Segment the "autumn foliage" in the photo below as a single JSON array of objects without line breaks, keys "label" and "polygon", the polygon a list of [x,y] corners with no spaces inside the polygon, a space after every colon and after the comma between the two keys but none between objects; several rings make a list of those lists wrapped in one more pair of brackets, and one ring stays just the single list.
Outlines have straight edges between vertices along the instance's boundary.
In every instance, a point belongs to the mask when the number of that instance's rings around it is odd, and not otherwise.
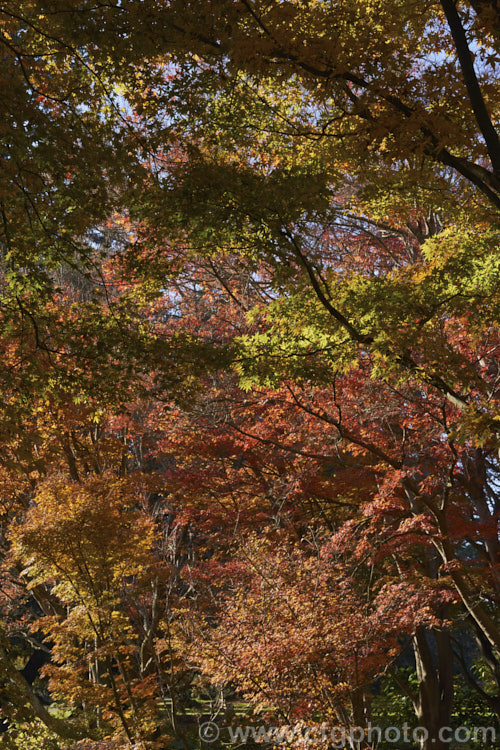
[{"label": "autumn foliage", "polygon": [[226,726],[240,715],[282,726],[353,727],[390,723],[401,708],[383,702],[393,694],[427,733],[421,750],[452,748],[438,731],[456,722],[463,694],[486,726],[500,720],[500,465],[500,260],[499,9],[496,0],[277,2],[238,0],[82,2],[21,0],[0,6],[0,110],[0,387],[0,697],[5,747],[44,747],[104,750],[203,747],[197,724],[211,718]]}]

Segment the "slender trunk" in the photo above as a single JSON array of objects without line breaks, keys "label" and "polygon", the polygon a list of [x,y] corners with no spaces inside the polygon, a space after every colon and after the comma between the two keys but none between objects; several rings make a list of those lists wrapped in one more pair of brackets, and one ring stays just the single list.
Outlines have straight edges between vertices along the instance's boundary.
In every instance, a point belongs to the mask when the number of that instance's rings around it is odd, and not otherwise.
[{"label": "slender trunk", "polygon": [[500,629],[497,622],[493,619],[479,601],[476,592],[471,589],[465,578],[456,566],[458,561],[447,538],[443,533],[443,538],[435,544],[444,562],[449,565],[449,574],[453,581],[455,587],[467,611],[471,616],[494,650],[500,653]]},{"label": "slender trunk", "polygon": [[[352,692],[351,698],[353,721],[353,727],[364,729],[370,724],[371,713],[370,696],[361,687]],[[352,750],[363,750],[369,747],[368,741],[366,737],[362,739],[356,739],[356,732],[349,740]]]},{"label": "slender trunk", "polygon": [[117,687],[112,670],[112,662],[109,656],[106,656],[106,664],[108,675],[114,698],[116,709],[127,738],[132,745],[133,742],[133,737],[126,719]]},{"label": "slender trunk", "polygon": [[419,684],[418,695],[414,703],[415,710],[422,732],[420,743],[421,750],[449,750],[450,743],[440,739],[440,729],[450,726],[453,695],[453,655],[450,634],[446,631],[432,631],[436,649],[434,658],[428,641],[429,635],[422,627],[416,631],[413,641],[417,675]]}]

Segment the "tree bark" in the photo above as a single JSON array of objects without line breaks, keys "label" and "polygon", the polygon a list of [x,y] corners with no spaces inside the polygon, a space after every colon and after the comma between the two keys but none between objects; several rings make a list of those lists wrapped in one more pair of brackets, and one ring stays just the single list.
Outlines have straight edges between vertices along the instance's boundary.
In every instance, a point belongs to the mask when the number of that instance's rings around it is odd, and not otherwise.
[{"label": "tree bark", "polygon": [[[413,643],[418,681],[418,694],[412,698],[419,725],[422,729],[422,735],[420,741],[420,750],[449,750],[450,743],[440,738],[440,729],[450,726],[453,697],[453,654],[450,635],[447,631],[427,631],[423,628],[418,628],[413,638]],[[430,636],[434,639],[435,647],[435,656],[433,656],[429,641]]]}]

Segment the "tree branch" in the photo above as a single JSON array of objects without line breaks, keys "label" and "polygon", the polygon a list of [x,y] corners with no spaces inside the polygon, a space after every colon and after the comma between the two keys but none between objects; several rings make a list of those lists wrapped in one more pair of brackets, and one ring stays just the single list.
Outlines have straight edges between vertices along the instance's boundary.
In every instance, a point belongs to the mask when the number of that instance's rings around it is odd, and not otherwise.
[{"label": "tree branch", "polygon": [[475,71],[472,56],[468,44],[465,32],[454,0],[441,0],[441,2],[452,36],[473,112],[487,147],[493,169],[494,174],[500,177],[500,138],[491,121]]}]

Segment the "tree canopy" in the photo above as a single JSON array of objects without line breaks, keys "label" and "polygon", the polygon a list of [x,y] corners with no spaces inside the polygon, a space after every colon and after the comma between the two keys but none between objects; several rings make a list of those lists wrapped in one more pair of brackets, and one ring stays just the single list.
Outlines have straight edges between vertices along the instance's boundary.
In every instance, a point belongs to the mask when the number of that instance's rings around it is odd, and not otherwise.
[{"label": "tree canopy", "polygon": [[[356,728],[402,720],[398,700],[427,735],[407,747],[438,750],[454,747],[439,731],[458,722],[465,704],[491,728],[500,722],[500,360],[500,8],[497,0],[202,0],[6,1],[0,4],[0,272],[1,296],[0,513],[0,699],[6,747],[107,748],[203,747],[195,722],[218,716],[227,728],[233,708],[275,725]],[[367,740],[351,739],[353,750],[372,747]]]}]

